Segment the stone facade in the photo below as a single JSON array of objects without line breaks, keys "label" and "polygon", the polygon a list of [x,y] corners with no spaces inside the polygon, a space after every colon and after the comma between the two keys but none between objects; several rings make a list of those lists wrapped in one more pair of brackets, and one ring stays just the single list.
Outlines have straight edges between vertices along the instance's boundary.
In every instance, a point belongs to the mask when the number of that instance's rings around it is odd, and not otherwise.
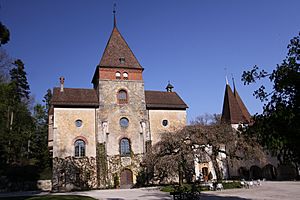
[{"label": "stone facade", "polygon": [[[96,133],[96,123],[95,119],[97,111],[97,109],[81,108],[54,108],[54,113],[53,136],[53,141],[55,141],[53,144],[53,157],[63,158],[70,156],[74,156],[74,142],[78,139],[83,139],[86,143],[86,156],[91,157],[96,157],[96,143],[95,139]],[[76,120],[82,120],[82,126],[77,128],[76,124]]]},{"label": "stone facade", "polygon": [[[149,146],[160,139],[160,134],[182,128],[186,125],[186,105],[176,92],[172,92],[173,85],[166,92],[158,91],[145,91],[143,78],[142,74],[144,70],[139,63],[115,25],[99,64],[96,68],[92,81],[94,89],[64,88],[64,77],[60,78],[61,88],[54,88],[49,117],[49,140],[48,144],[53,153],[53,167],[52,190],[57,191],[65,191],[81,189],[116,187],[127,188],[131,187],[136,183],[138,174],[140,173],[142,160]],[[161,125],[164,120],[168,121],[167,125]]]},{"label": "stone facade", "polygon": [[[107,155],[111,156],[119,154],[119,143],[122,138],[128,138],[131,143],[131,149],[134,154],[139,154],[144,153],[144,141],[146,141],[146,136],[149,135],[149,129],[146,125],[144,130],[142,127],[143,122],[147,125],[149,124],[146,110],[146,106],[144,92],[144,83],[141,81],[136,81],[100,80],[99,85],[99,93],[100,103],[98,124],[99,134],[98,142],[102,143],[105,142],[106,144]],[[128,97],[128,102],[122,104],[118,103],[117,95],[120,90],[126,90]],[[127,118],[129,122],[128,127],[124,127],[120,126],[120,118]]]},{"label": "stone facade", "polygon": [[186,111],[184,110],[148,110],[148,114],[150,123],[151,137],[152,143],[153,145],[159,141],[160,141],[161,135],[162,134],[167,134],[168,132],[172,132],[184,127],[186,124]]}]

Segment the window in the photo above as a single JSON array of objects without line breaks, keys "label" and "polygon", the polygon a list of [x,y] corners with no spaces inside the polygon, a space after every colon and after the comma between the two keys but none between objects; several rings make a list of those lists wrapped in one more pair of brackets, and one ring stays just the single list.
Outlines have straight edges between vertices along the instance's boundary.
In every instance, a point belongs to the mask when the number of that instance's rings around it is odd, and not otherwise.
[{"label": "window", "polygon": [[124,64],[125,62],[125,58],[124,57],[120,57],[119,60],[121,64]]},{"label": "window", "polygon": [[79,119],[75,121],[76,128],[77,127],[81,127],[82,125],[82,120],[79,120]]},{"label": "window", "polygon": [[162,123],[163,126],[167,126],[168,124],[168,120],[163,120]]},{"label": "window", "polygon": [[75,143],[75,157],[84,157],[85,155],[85,142],[82,140],[76,140]]},{"label": "window", "polygon": [[120,90],[118,93],[117,97],[118,99],[118,103],[121,104],[127,103],[127,92],[124,90]]},{"label": "window", "polygon": [[120,126],[123,128],[127,128],[129,124],[129,120],[126,118],[124,117],[120,119]]},{"label": "window", "polygon": [[128,73],[126,72],[123,73],[123,78],[127,80],[128,78]]},{"label": "window", "polygon": [[121,77],[121,73],[117,71],[115,75],[116,75],[116,79],[120,79]]},{"label": "window", "polygon": [[120,155],[123,156],[130,156],[130,144],[129,139],[125,138],[123,138],[122,140],[121,138],[120,145]]}]

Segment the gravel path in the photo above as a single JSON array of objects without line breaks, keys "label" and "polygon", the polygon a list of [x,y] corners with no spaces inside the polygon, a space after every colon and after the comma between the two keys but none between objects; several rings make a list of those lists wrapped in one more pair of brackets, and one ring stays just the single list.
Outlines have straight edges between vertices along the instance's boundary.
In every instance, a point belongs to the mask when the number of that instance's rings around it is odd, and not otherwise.
[{"label": "gravel path", "polygon": [[[293,181],[287,182],[271,182],[268,181],[264,182],[263,181],[261,186],[255,186],[249,189],[235,189],[219,191],[213,191],[205,192],[201,193],[201,199],[204,200],[264,200],[300,200],[300,182]],[[152,188],[129,189],[109,190],[97,190],[76,192],[64,193],[53,193],[53,195],[59,194],[62,195],[66,194],[77,195],[81,195],[90,196],[100,200],[160,200],[171,200],[172,198],[168,193],[160,192],[158,188],[154,187]],[[11,196],[24,196],[43,195],[48,193],[19,192],[21,193],[0,193],[0,197]]]}]

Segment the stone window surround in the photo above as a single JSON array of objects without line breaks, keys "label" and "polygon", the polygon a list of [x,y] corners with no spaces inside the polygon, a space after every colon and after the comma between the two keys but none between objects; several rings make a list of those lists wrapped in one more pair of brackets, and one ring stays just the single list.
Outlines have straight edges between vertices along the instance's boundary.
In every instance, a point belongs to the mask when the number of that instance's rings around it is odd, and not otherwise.
[{"label": "stone window surround", "polygon": [[88,144],[88,139],[87,141],[86,137],[82,136],[78,136],[74,138],[72,142],[72,145],[74,145],[77,140],[83,140],[87,146]]}]

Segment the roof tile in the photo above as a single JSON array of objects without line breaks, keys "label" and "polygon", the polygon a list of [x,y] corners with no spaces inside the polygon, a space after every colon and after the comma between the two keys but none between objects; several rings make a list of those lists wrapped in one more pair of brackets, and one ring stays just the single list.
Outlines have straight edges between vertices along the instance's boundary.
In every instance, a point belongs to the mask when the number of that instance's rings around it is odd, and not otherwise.
[{"label": "roof tile", "polygon": [[60,91],[60,88],[54,88],[53,91],[53,96],[51,100],[51,104],[55,106],[74,106],[95,107],[99,106],[99,103],[97,94],[96,90],[92,89],[72,88],[64,88],[63,92]]},{"label": "roof tile", "polygon": [[246,107],[239,96],[237,92],[233,93],[231,87],[227,84],[226,86],[224,98],[222,114],[221,121],[226,122],[228,122],[232,124],[246,123],[250,123],[250,115]]},{"label": "roof tile", "polygon": [[101,67],[114,67],[127,68],[142,69],[141,65],[140,64],[136,58],[126,42],[118,30],[117,27],[114,27],[106,47],[104,51],[101,59],[99,65]]},{"label": "roof tile", "polygon": [[161,108],[168,109],[185,109],[189,107],[185,104],[185,103],[179,96],[176,92],[172,92],[154,91],[145,91],[146,107],[152,109],[163,109]]}]

